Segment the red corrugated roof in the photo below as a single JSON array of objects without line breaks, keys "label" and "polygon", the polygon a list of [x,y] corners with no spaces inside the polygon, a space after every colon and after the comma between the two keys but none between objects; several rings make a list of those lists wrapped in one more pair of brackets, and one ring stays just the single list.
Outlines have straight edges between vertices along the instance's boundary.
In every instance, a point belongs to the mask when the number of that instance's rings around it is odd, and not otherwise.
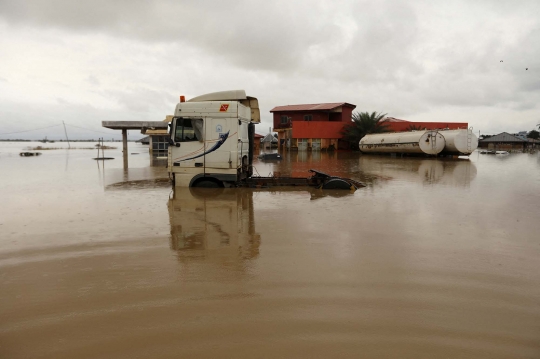
[{"label": "red corrugated roof", "polygon": [[326,111],[335,109],[342,106],[349,106],[354,108],[357,106],[344,102],[339,103],[331,103],[311,104],[291,105],[274,107],[270,112],[294,111]]}]

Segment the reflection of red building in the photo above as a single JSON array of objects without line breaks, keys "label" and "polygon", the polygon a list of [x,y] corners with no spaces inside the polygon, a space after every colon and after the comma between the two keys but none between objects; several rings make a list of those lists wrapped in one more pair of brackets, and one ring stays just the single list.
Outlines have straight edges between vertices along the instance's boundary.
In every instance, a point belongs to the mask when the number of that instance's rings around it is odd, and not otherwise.
[{"label": "reflection of red building", "polygon": [[311,149],[316,150],[333,148],[336,149],[348,145],[341,143],[341,131],[343,127],[351,122],[352,112],[357,106],[347,103],[342,102],[340,103],[330,103],[297,105],[279,106],[274,108],[269,112],[273,113],[273,131],[277,132],[280,147],[288,147],[292,149],[305,150]]},{"label": "reflection of red building", "polygon": [[398,119],[391,117],[387,117],[384,122],[390,132],[400,132],[414,130],[422,130],[426,129],[430,130],[441,129],[468,129],[468,122],[461,123],[455,122],[414,122]]}]

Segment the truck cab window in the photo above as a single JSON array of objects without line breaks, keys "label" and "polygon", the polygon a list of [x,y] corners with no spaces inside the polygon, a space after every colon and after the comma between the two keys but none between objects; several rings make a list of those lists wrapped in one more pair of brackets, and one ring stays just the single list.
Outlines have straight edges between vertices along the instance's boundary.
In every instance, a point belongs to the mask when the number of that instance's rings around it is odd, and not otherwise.
[{"label": "truck cab window", "polygon": [[175,135],[175,142],[202,141],[202,119],[177,118],[176,122]]}]

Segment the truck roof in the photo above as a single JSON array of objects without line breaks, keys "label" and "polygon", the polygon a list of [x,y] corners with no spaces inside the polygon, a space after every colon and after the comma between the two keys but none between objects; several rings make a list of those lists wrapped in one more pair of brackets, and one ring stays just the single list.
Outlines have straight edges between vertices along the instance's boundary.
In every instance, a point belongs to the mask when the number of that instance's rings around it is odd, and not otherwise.
[{"label": "truck roof", "polygon": [[223,91],[211,93],[206,94],[195,97],[186,102],[196,102],[219,101],[237,101],[250,108],[251,110],[251,121],[253,122],[260,123],[260,112],[257,98],[253,97],[247,96],[245,90],[230,90],[226,91]]},{"label": "truck roof", "polygon": [[195,97],[186,102],[193,102],[216,101],[232,101],[243,100],[248,99],[246,95],[245,90],[231,90],[227,91],[223,91],[211,93],[206,94]]}]

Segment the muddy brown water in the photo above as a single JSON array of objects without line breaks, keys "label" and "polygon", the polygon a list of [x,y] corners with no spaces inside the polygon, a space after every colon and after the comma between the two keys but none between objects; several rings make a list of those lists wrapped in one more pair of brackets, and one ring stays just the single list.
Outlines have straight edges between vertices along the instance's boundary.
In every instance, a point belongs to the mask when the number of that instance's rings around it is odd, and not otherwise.
[{"label": "muddy brown water", "polygon": [[105,152],[116,159],[102,164],[91,160],[95,153],[88,150],[43,151],[43,156],[23,158],[17,154],[26,144],[0,142],[0,358],[217,358],[333,357],[368,358],[540,358],[540,158],[538,154],[480,155],[475,152],[470,159],[452,160],[363,156],[356,153],[291,153],[281,162],[256,162],[259,175],[277,172],[286,175],[305,174],[310,168],[363,181],[368,186],[353,193],[311,190],[234,190],[200,191],[181,189],[173,192],[161,179],[167,175],[163,167],[150,167],[147,146],[130,144],[130,171],[123,171],[120,149]]}]

